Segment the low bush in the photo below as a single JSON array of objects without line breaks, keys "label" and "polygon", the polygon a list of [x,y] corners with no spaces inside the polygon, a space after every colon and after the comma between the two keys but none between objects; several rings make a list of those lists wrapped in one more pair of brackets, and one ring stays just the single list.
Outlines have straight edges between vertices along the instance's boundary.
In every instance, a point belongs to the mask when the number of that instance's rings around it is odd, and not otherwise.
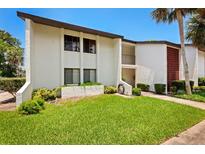
[{"label": "low bush", "polygon": [[159,94],[164,94],[166,90],[166,84],[154,84],[155,90],[156,93]]},{"label": "low bush", "polygon": [[39,113],[42,109],[45,109],[45,105],[44,107],[45,101],[41,99],[32,99],[34,100],[29,100],[24,102],[18,107],[18,111],[20,114],[24,114],[28,115],[31,114],[35,114]]},{"label": "low bush", "polygon": [[101,83],[95,82],[86,82],[79,85],[82,86],[90,86],[99,85],[103,85]]},{"label": "low bush", "polygon": [[56,98],[56,91],[54,90],[50,90],[46,88],[42,88],[38,89],[35,89],[32,94],[32,99],[42,99],[46,101],[53,100]]},{"label": "low bush", "polygon": [[194,86],[193,88],[193,92],[205,92],[205,86]]},{"label": "low bush", "polygon": [[132,95],[139,96],[141,95],[141,89],[139,88],[133,88],[132,91]]},{"label": "low bush", "polygon": [[177,89],[176,86],[172,86],[171,88],[170,86],[170,91],[172,95],[175,95],[177,93]]},{"label": "low bush", "polygon": [[105,86],[104,91],[105,94],[110,94],[117,93],[117,88],[114,86]]},{"label": "low bush", "polygon": [[23,86],[26,81],[26,79],[24,78],[1,78],[0,76],[0,90],[2,90],[10,92],[11,94],[15,93]]},{"label": "low bush", "polygon": [[150,86],[147,84],[142,83],[138,83],[137,86],[137,88],[139,88],[143,91],[149,91]]},{"label": "low bush", "polygon": [[205,77],[199,77],[198,80],[198,85],[201,86],[205,86]]},{"label": "low bush", "polygon": [[[176,91],[181,90],[185,91],[185,80],[176,80],[172,81],[172,87],[176,87]],[[193,90],[194,82],[195,81],[190,81],[190,85],[192,90]]]},{"label": "low bush", "polygon": [[55,94],[56,98],[61,98],[61,91],[62,87],[56,87],[58,88],[54,88],[53,90]]}]

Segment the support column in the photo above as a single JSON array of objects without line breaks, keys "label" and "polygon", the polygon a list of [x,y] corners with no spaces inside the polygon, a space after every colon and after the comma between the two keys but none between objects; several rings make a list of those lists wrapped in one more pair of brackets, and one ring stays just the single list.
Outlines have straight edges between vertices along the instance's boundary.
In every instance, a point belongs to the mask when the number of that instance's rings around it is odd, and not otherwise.
[{"label": "support column", "polygon": [[99,82],[100,82],[100,74],[99,76],[100,72],[99,74],[100,67],[99,69],[100,65],[99,67],[100,62],[99,64],[100,56],[99,58],[100,54],[100,47],[99,36],[97,36],[96,39],[96,81]]},{"label": "support column", "polygon": [[120,38],[116,39],[115,40],[115,51],[117,55],[116,58],[117,56],[117,62],[116,60],[117,64],[117,83],[116,84],[118,85],[122,79],[122,42]]},{"label": "support column", "polygon": [[84,78],[83,73],[83,34],[84,33],[80,32],[80,83],[83,83],[83,76]]},{"label": "support column", "polygon": [[62,27],[60,30],[60,49],[61,47],[60,56],[60,71],[61,77],[60,75],[61,82],[60,80],[61,85],[64,85],[64,30]]}]

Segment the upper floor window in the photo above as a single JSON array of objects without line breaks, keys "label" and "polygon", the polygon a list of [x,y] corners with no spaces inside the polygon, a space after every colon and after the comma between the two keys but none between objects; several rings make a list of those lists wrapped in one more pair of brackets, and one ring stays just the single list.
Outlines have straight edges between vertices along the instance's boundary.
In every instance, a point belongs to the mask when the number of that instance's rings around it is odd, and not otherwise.
[{"label": "upper floor window", "polygon": [[85,39],[84,37],[83,42],[83,49],[84,47],[83,51],[86,53],[91,53],[96,54],[96,41],[95,40]]},{"label": "upper floor window", "polygon": [[64,50],[69,51],[81,52],[80,51],[80,41],[79,37],[70,36],[68,35],[64,35]]}]

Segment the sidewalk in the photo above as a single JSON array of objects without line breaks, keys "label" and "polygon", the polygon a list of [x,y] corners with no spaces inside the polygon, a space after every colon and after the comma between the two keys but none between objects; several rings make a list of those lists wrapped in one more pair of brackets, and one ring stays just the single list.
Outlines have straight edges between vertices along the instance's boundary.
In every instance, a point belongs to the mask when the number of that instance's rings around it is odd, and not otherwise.
[{"label": "sidewalk", "polygon": [[181,104],[183,104],[198,108],[205,110],[205,103],[194,101],[182,99],[169,96],[164,95],[160,95],[149,92],[142,92],[142,96],[153,97],[151,98],[156,98],[169,101]]}]

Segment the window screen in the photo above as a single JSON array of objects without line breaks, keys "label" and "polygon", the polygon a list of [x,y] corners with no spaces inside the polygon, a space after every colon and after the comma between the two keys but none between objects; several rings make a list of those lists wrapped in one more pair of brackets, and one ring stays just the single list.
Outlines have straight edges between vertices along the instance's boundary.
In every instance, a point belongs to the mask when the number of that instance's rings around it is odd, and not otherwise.
[{"label": "window screen", "polygon": [[84,69],[84,82],[96,82],[96,70],[94,69]]},{"label": "window screen", "polygon": [[67,84],[79,84],[80,82],[80,70],[79,69],[65,68],[64,71],[64,82],[65,86]]}]

